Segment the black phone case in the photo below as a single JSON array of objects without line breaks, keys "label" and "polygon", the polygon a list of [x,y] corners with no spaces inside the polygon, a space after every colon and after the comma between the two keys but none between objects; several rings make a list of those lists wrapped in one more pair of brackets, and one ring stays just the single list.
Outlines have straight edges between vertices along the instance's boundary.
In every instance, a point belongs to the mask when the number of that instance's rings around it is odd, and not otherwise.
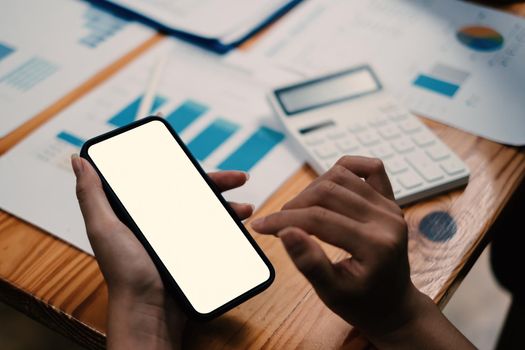
[{"label": "black phone case", "polygon": [[[148,253],[157,268],[165,286],[170,294],[176,296],[181,305],[188,315],[194,319],[203,321],[211,319],[216,317],[231,309],[263,291],[271,285],[275,277],[275,271],[269,260],[248,232],[233,210],[222,196],[216,185],[212,182],[180,138],[168,123],[162,118],[155,116],[151,116],[139,120],[122,127],[92,138],[85,142],[80,151],[80,156],[90,162],[97,172],[101,179],[104,190],[113,209],[120,220],[132,231]],[[94,162],[89,156],[88,151],[89,147],[95,144],[113,137],[145,124],[152,121],[160,121],[165,125],[172,135],[174,139],[183,150],[200,174],[206,181],[222,204],[269,269],[270,275],[268,280],[239,296],[209,313],[204,314],[195,310],[174,279],[158,256],[110,186]]]}]

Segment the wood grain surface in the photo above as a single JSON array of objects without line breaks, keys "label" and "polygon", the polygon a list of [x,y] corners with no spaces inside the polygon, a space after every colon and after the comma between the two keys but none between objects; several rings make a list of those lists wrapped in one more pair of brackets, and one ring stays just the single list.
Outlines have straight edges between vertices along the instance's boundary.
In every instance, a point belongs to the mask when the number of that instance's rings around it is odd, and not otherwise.
[{"label": "wood grain surface", "polygon": [[[424,120],[470,167],[471,179],[466,187],[405,208],[405,215],[410,228],[409,252],[413,279],[416,285],[441,305],[445,303],[488,241],[487,232],[525,177],[525,150],[504,146],[435,122]],[[107,288],[94,258],[58,239],[0,210],[0,300],[91,349],[103,348],[105,343],[107,299]],[[266,291],[223,316],[209,323],[190,324],[185,341],[186,348],[287,348],[324,349],[332,348],[363,349],[369,345],[351,327],[325,307],[312,289],[291,263],[279,241],[275,238],[253,234],[274,265],[277,273],[275,283]],[[106,69],[8,136],[0,140],[0,155],[30,132],[156,43],[161,37],[157,35]],[[315,173],[305,165],[277,191],[266,204],[257,211],[255,217],[279,210],[284,203],[299,192],[315,178]],[[344,253],[336,248],[323,244],[330,257],[340,259]],[[508,6],[508,10],[525,16],[525,3]],[[431,236],[435,232],[449,236]]]}]

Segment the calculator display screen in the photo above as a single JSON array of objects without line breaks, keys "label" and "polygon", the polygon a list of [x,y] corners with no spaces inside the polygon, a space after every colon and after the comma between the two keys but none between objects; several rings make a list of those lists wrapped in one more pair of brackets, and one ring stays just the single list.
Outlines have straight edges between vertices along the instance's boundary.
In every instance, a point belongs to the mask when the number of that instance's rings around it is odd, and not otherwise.
[{"label": "calculator display screen", "polygon": [[309,81],[275,91],[278,100],[286,114],[290,116],[313,109],[337,103],[372,93],[381,90],[381,85],[377,78],[368,66],[364,66],[359,68],[344,72]]}]

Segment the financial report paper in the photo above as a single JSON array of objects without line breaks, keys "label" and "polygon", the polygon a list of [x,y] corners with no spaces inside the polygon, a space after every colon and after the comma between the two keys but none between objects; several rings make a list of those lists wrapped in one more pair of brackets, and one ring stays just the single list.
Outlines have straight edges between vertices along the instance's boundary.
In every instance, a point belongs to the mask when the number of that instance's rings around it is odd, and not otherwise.
[{"label": "financial report paper", "polygon": [[176,40],[165,39],[108,80],[45,124],[0,158],[0,208],[47,231],[87,252],[92,253],[75,196],[75,181],[70,164],[70,155],[79,152],[81,145],[89,138],[135,121],[137,111],[152,71],[161,56],[167,55],[167,62],[150,113],[162,112],[165,118],[178,133],[205,170],[210,171],[237,169],[250,173],[251,179],[241,188],[226,192],[225,196],[228,200],[259,205],[304,163],[290,149],[287,139],[274,117],[265,99],[266,85],[265,80],[288,79],[286,74],[276,74],[276,78],[270,78],[270,70],[257,69],[241,59],[239,55],[232,59],[216,55]]},{"label": "financial report paper", "polygon": [[521,145],[525,143],[525,19],[481,6],[455,0],[311,0],[300,5],[286,18],[272,28],[250,51],[255,55],[260,55],[298,73],[308,76],[364,63],[371,63],[386,87],[414,112],[444,123],[505,144]]},{"label": "financial report paper", "polygon": [[206,39],[214,39],[220,41],[223,45],[228,45],[240,40],[271,18],[280,10],[294,2],[293,0],[274,0],[256,1],[234,0],[180,0],[176,1],[168,0],[105,0],[123,7],[163,25],[168,28],[180,31]]},{"label": "financial report paper", "polygon": [[154,33],[151,29],[100,10],[85,2],[77,0],[3,0],[0,12],[0,104],[2,108],[2,116],[0,120],[0,137],[2,137],[52,104],[104,68],[151,37]]}]

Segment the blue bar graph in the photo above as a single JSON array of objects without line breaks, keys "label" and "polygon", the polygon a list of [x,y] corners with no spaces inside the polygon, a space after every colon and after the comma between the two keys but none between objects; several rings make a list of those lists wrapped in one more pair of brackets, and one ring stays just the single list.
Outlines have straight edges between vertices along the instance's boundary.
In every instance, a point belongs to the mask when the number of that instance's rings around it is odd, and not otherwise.
[{"label": "blue bar graph", "polygon": [[0,44],[0,61],[15,51],[14,49],[1,43]]},{"label": "blue bar graph", "polygon": [[86,141],[68,132],[64,131],[61,131],[56,137],[60,140],[64,141],[76,147],[81,148],[84,143]]},{"label": "blue bar graph", "polygon": [[277,145],[286,137],[281,133],[267,127],[261,127],[254,133],[235,151],[218,165],[219,170],[233,170],[248,171],[263,158]]},{"label": "blue bar graph", "polygon": [[181,133],[185,129],[198,118],[206,112],[209,108],[201,103],[191,100],[187,100],[183,103],[172,112],[165,117],[168,122],[174,129],[177,133]]},{"label": "blue bar graph", "polygon": [[442,80],[426,75],[419,75],[416,79],[413,84],[416,86],[423,88],[448,97],[453,97],[459,89],[460,87],[459,85],[455,84]]},{"label": "blue bar graph", "polygon": [[125,19],[118,17],[106,11],[91,6],[84,14],[84,27],[87,31],[86,35],[79,39],[80,44],[90,48],[96,48],[118,32],[128,23]]},{"label": "blue bar graph", "polygon": [[59,70],[59,66],[58,65],[38,57],[32,57],[5,75],[0,78],[0,82],[20,91],[27,91],[29,90]]},{"label": "blue bar graph", "polygon": [[205,160],[208,156],[230,137],[239,129],[239,125],[233,123],[221,118],[219,118],[214,121],[192,140],[187,145],[194,157],[201,161]]},{"label": "blue bar graph", "polygon": [[[117,127],[121,127],[135,121],[138,110],[143,96],[141,95],[136,99],[115,115],[110,119],[109,118],[108,123]],[[160,96],[155,96],[154,101],[152,107],[150,113],[159,108],[167,101],[164,97]]]}]

